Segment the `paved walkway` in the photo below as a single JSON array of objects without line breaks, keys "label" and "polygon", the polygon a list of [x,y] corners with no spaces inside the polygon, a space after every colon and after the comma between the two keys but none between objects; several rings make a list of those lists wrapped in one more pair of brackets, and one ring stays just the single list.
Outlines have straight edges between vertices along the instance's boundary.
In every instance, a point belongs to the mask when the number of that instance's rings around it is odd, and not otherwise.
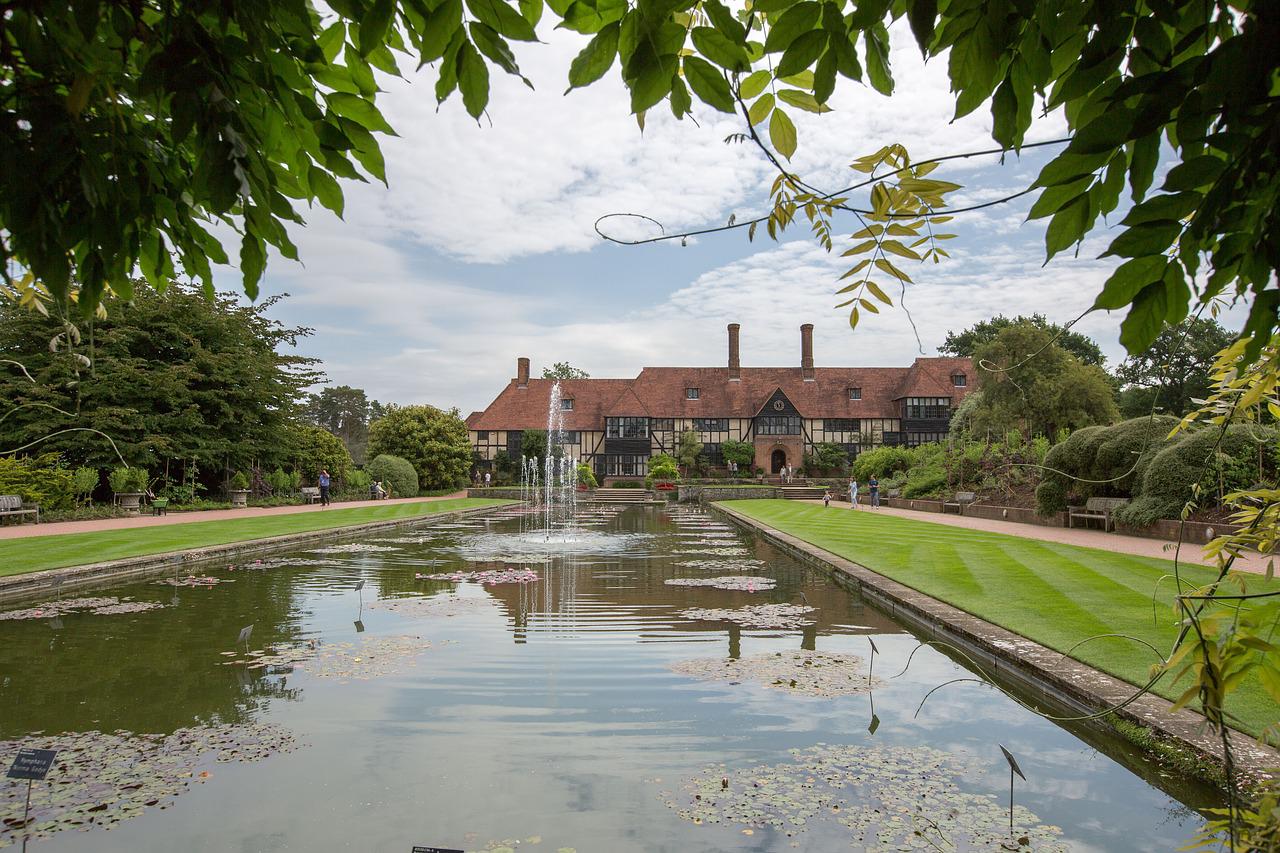
[{"label": "paved walkway", "polygon": [[[873,510],[861,502],[858,512],[873,512],[921,521],[1051,542],[1088,547],[1133,555],[1173,560],[1175,555],[1174,541],[1133,536],[1090,529],[1053,527],[881,506]],[[1213,566],[1213,561],[1205,560],[1202,545],[1195,543],[1184,543],[1178,553],[1179,561]],[[1235,570],[1265,573],[1270,558],[1256,553],[1247,558],[1237,559],[1233,566]],[[849,512],[848,503],[834,503],[831,510]],[[814,500],[808,503],[822,503]]]},{"label": "paved walkway", "polygon": [[467,497],[463,490],[449,495],[437,497],[421,497],[375,501],[349,501],[322,506],[318,504],[179,512],[159,516],[145,515],[134,517],[33,524],[6,524],[0,528],[0,540],[53,535],[147,527],[208,521],[222,521],[276,515],[286,515],[311,512],[328,512],[337,510],[439,501]]}]

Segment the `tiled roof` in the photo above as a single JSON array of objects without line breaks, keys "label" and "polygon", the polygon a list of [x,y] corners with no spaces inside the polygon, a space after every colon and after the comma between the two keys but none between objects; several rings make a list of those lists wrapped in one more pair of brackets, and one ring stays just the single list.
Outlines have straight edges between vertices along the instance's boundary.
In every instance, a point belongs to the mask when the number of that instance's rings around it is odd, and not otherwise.
[{"label": "tiled roof", "polygon": [[[644,368],[635,379],[562,380],[562,397],[574,397],[574,410],[564,412],[566,430],[601,430],[605,417],[638,416],[682,418],[711,417],[753,418],[776,390],[781,389],[804,418],[895,418],[900,415],[896,401],[904,397],[951,397],[956,405],[975,386],[977,377],[969,358],[918,358],[910,368],[816,368],[814,381],[804,381],[801,368],[742,368],[740,381],[729,381],[727,368]],[[545,428],[552,380],[530,379],[528,387],[521,390],[513,380],[480,416],[468,418],[469,428],[494,430]],[[955,388],[950,377],[957,372],[967,374],[967,387]],[[861,400],[849,400],[849,388],[861,388]],[[687,399],[686,388],[699,388],[698,399]]]},{"label": "tiled roof", "polygon": [[[530,378],[526,388],[519,388],[515,379],[511,380],[495,400],[474,422],[468,418],[469,429],[492,430],[546,429],[553,380]],[[633,380],[621,379],[560,380],[562,398],[573,398],[574,409],[564,412],[564,429],[586,431],[602,429],[606,410],[628,387]]]}]

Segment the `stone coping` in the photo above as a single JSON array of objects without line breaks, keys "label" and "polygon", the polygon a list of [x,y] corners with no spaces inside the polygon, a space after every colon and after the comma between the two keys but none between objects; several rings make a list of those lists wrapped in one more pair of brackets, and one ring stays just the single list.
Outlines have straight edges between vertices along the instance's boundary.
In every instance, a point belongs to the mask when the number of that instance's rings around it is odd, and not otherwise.
[{"label": "stone coping", "polygon": [[262,538],[75,566],[42,570],[15,575],[0,577],[0,601],[47,594],[55,590],[57,581],[61,580],[61,590],[85,587],[109,580],[114,581],[126,578],[151,574],[166,574],[186,566],[306,543],[338,539],[352,535],[411,525],[429,525],[434,522],[466,516],[484,514],[500,509],[505,505],[496,505],[349,525]]},{"label": "stone coping", "polygon": [[[861,595],[928,638],[940,640],[960,648],[990,674],[1048,694],[1065,706],[1089,714],[1119,705],[1137,692],[1135,686],[895,581],[718,503],[709,505],[714,509],[802,562],[824,568],[851,581]],[[1204,716],[1187,709],[1171,712],[1172,702],[1149,692],[1113,714],[1142,726],[1212,762],[1223,764],[1220,738],[1206,730]],[[1247,780],[1272,776],[1280,765],[1280,752],[1234,730],[1229,734],[1236,768]]]}]

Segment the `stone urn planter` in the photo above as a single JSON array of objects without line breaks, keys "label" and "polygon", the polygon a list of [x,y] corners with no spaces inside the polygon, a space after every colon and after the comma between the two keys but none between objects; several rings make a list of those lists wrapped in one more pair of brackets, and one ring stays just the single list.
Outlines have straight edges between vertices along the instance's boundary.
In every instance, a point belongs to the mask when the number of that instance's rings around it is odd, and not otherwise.
[{"label": "stone urn planter", "polygon": [[233,508],[243,508],[247,507],[247,498],[250,492],[248,489],[231,489],[229,494]]},{"label": "stone urn planter", "polygon": [[115,493],[115,497],[120,507],[130,515],[140,515],[140,503],[144,493],[138,492],[124,492],[122,493]]}]

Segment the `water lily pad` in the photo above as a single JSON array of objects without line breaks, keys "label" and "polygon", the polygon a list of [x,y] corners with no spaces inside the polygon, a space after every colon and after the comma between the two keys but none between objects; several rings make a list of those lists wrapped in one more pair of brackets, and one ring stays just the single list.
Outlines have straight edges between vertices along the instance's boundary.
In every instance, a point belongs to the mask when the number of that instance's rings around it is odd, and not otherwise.
[{"label": "water lily pad", "polygon": [[766,577],[738,575],[739,576],[721,576],[706,578],[687,578],[669,579],[663,582],[667,585],[696,587],[703,586],[726,590],[754,592],[774,589],[777,583],[772,579]]},{"label": "water lily pad", "polygon": [[675,555],[726,556],[724,557],[745,556],[750,555],[750,550],[744,547],[735,547],[714,547],[692,548],[675,549],[670,552]]},{"label": "water lily pad", "polygon": [[813,612],[817,609],[810,606],[786,604],[768,604],[764,605],[754,605],[738,608],[692,608],[679,611],[677,615],[683,618],[700,621],[731,622],[745,627],[756,628],[797,628],[814,624],[813,620],[804,618],[804,614]]},{"label": "water lily pad", "polygon": [[734,559],[691,560],[679,561],[675,565],[686,568],[725,572],[754,570],[766,564],[764,560],[749,558],[738,558]]},{"label": "water lily pad", "polygon": [[221,662],[224,666],[236,666],[275,673],[301,671],[313,677],[364,680],[402,671],[405,667],[414,665],[419,654],[437,645],[421,637],[407,636],[364,637],[358,642],[322,643],[315,641],[251,651]]},{"label": "water lily pad", "polygon": [[309,550],[308,553],[325,554],[366,553],[381,552],[392,552],[400,550],[398,548],[368,543],[349,543],[329,546],[322,548]]},{"label": "water lily pad", "polygon": [[418,597],[381,600],[370,605],[370,609],[384,609],[409,617],[450,617],[490,610],[494,607],[494,601],[489,597],[464,598],[451,595],[426,598]]},{"label": "water lily pad", "polygon": [[681,661],[670,664],[673,671],[702,679],[721,680],[737,683],[752,682],[767,688],[811,696],[830,697],[863,693],[881,683],[879,679],[869,681],[861,658],[857,656],[802,650],[789,651],[738,658],[706,658]]},{"label": "water lily pad", "polygon": [[[806,750],[792,750],[792,761],[732,770],[723,765],[709,766],[683,786],[681,793],[661,792],[659,798],[682,818],[697,824],[734,824],[749,828],[772,827],[798,834],[814,823],[835,824],[846,828],[851,846],[860,849],[1000,850],[1003,843],[1010,843],[1007,808],[989,792],[976,792],[960,788],[963,780],[983,777],[985,768],[976,758],[963,752],[949,753],[927,747],[835,746],[822,744]],[[1020,806],[1014,808],[1014,839],[1027,839],[1022,848],[1057,853],[1069,849],[1060,839],[1062,828],[1041,823],[1030,810]]]},{"label": "water lily pad", "polygon": [[169,578],[153,581],[157,584],[178,587],[210,587],[222,583],[230,583],[234,580],[209,576],[196,576],[192,575],[180,578]]},{"label": "water lily pad", "polygon": [[152,601],[134,601],[128,598],[122,599],[114,597],[80,597],[46,602],[27,608],[0,613],[0,621],[53,618],[73,612],[85,612],[100,615],[114,615],[143,612],[166,607],[164,603]]},{"label": "water lily pad", "polygon": [[24,835],[35,841],[69,829],[109,828],[156,806],[164,808],[194,783],[209,779],[210,771],[198,769],[206,762],[254,762],[295,748],[295,741],[286,729],[266,724],[238,724],[180,729],[168,735],[93,731],[49,736],[36,734],[19,739],[0,741],[0,765],[8,766],[20,748],[57,749],[58,755],[46,781],[33,786],[29,822],[22,824],[26,785],[0,785],[0,847],[20,844]]},{"label": "water lily pad", "polygon": [[485,585],[517,583],[521,584],[537,582],[539,578],[538,574],[528,569],[506,569],[504,570],[460,571],[430,574],[416,573],[415,578],[419,580],[432,580],[460,582],[465,581],[475,581]]}]

